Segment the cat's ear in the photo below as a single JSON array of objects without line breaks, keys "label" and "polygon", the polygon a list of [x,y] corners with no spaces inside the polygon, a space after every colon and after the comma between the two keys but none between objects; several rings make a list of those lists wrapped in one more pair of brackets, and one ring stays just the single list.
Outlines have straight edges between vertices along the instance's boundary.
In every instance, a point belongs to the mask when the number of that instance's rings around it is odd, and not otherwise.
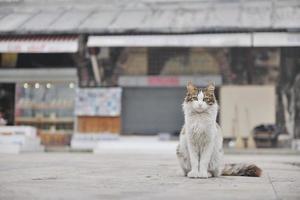
[{"label": "cat's ear", "polygon": [[187,87],[186,87],[188,92],[193,92],[195,88],[195,87],[191,81],[189,81],[187,85]]},{"label": "cat's ear", "polygon": [[215,89],[215,84],[212,82],[211,81],[207,87],[207,90],[212,93],[214,93]]}]

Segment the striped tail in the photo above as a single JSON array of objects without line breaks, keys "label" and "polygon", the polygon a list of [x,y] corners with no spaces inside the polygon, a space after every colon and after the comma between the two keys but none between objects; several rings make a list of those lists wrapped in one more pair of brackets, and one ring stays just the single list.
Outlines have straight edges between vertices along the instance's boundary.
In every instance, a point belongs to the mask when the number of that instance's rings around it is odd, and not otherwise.
[{"label": "striped tail", "polygon": [[262,171],[260,168],[253,164],[226,164],[222,172],[222,175],[227,176],[245,176],[256,177],[260,177],[262,173]]}]

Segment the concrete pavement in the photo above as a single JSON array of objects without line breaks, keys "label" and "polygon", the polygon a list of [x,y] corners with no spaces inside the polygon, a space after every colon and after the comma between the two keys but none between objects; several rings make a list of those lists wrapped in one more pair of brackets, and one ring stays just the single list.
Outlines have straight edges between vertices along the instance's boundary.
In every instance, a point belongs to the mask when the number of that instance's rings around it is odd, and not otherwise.
[{"label": "concrete pavement", "polygon": [[20,199],[25,200],[68,199],[77,200],[104,199],[135,199],[139,200],[154,199],[249,199],[300,199],[300,155],[226,155],[227,162],[253,162],[258,164],[264,171],[262,178],[242,177],[225,177],[204,179],[190,179],[182,176],[174,153],[167,151],[162,153],[132,152],[112,153],[106,152],[98,154],[78,153],[43,153],[12,155],[0,155],[0,200]]}]

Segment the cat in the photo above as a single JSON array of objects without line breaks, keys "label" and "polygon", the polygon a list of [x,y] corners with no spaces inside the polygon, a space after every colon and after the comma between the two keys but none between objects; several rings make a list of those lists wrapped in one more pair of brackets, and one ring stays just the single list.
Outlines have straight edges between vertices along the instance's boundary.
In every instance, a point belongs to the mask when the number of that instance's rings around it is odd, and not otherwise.
[{"label": "cat", "polygon": [[261,176],[262,170],[254,164],[229,164],[223,165],[223,139],[221,129],[216,120],[219,107],[215,95],[215,88],[214,84],[209,84],[206,88],[200,89],[194,86],[190,81],[187,86],[187,93],[183,103],[184,119],[184,124],[180,133],[179,145],[177,146],[176,153],[181,167],[184,173],[184,175],[190,178],[200,178],[217,177],[221,175],[238,176],[252,176],[257,177]]}]

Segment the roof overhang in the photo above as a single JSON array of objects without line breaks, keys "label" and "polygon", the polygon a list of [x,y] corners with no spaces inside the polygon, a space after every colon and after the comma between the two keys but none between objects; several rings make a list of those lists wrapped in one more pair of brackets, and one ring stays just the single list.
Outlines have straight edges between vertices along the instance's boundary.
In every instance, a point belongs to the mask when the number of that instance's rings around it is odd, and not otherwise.
[{"label": "roof overhang", "polygon": [[47,81],[54,82],[66,82],[70,81],[77,82],[77,72],[76,68],[57,68],[53,69],[1,69],[0,78],[0,83],[10,83],[37,82],[43,82]]},{"label": "roof overhang", "polygon": [[74,53],[78,51],[79,41],[78,36],[10,36],[6,37],[0,37],[0,53]]},{"label": "roof overhang", "polygon": [[300,33],[286,33],[282,32],[282,33],[271,32],[267,32],[265,33],[253,33],[253,46],[256,47],[291,47],[300,46]]},{"label": "roof overhang", "polygon": [[251,47],[251,34],[247,33],[223,33],[221,34],[193,34],[171,35],[139,35],[105,36],[89,36],[87,46],[90,47]]},{"label": "roof overhang", "polygon": [[260,32],[258,33],[236,33],[204,34],[194,34],[172,35],[132,35],[110,36],[89,36],[87,46],[90,47],[287,47],[300,46],[300,33],[276,32]]}]

